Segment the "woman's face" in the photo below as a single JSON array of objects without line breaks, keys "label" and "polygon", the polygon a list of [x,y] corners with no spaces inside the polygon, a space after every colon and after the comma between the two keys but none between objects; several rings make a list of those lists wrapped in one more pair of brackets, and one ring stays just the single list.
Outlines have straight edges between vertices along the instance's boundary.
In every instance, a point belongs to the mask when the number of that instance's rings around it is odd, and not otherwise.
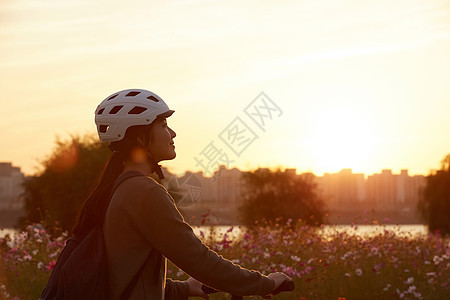
[{"label": "woman's face", "polygon": [[150,145],[149,149],[152,156],[157,163],[163,160],[170,160],[176,158],[175,148],[173,138],[177,135],[172,129],[168,127],[166,118],[160,118],[155,121],[152,127],[154,138]]}]

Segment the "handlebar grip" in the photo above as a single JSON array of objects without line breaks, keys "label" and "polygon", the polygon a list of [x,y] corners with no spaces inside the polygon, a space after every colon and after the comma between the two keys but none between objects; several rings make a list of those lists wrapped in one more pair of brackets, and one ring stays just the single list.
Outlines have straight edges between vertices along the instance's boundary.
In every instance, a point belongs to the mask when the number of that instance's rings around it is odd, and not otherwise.
[{"label": "handlebar grip", "polygon": [[[271,293],[271,294],[275,295],[286,291],[292,291],[295,289],[295,285],[294,281],[290,280],[286,280],[282,282],[282,283],[278,288]],[[205,285],[202,285],[201,289],[202,289],[205,294],[210,294],[219,292],[219,291],[215,289]],[[238,296],[232,295],[232,300],[237,299],[244,299],[240,296]]]},{"label": "handlebar grip", "polygon": [[292,291],[295,289],[295,285],[294,281],[290,280],[284,280],[281,285],[275,290],[271,293],[274,295],[278,294],[285,291]]}]

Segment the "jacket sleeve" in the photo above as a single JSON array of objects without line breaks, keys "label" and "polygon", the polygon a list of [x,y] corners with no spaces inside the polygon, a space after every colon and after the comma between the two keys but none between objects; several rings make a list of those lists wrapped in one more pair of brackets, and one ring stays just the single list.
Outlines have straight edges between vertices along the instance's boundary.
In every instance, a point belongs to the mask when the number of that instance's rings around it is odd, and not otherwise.
[{"label": "jacket sleeve", "polygon": [[189,287],[187,283],[186,282],[178,281],[174,281],[170,279],[166,279],[165,296],[165,300],[188,300],[189,294]]},{"label": "jacket sleeve", "polygon": [[137,220],[137,227],[144,238],[159,252],[192,277],[209,286],[222,291],[237,295],[268,295],[273,289],[275,284],[272,280],[256,271],[247,270],[225,259],[207,247],[194,233],[191,227],[184,221],[173,200],[163,186],[155,185],[146,189],[139,204]]}]

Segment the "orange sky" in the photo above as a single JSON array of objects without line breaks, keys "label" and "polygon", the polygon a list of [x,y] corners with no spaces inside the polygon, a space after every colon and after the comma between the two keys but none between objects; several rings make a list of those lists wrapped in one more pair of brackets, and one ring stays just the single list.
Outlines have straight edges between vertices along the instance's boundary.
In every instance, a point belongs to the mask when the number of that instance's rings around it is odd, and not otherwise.
[{"label": "orange sky", "polygon": [[[168,121],[178,135],[175,140],[178,158],[165,164],[177,173],[188,169],[201,170],[194,160],[211,141],[234,161],[229,165],[245,169],[261,166],[282,166],[318,173],[352,167],[355,172],[375,173],[386,167],[396,172],[406,167],[414,175],[438,168],[440,160],[450,152],[450,1],[276,1],[169,1],[101,1],[12,0],[0,2],[0,81],[2,105],[0,161],[11,161],[28,174],[32,173],[38,161],[50,153],[56,136],[65,137],[72,133],[94,133],[93,113],[99,101],[115,91],[133,87],[150,89],[163,97],[176,112]],[[219,136],[237,116],[259,137],[237,156]],[[281,109],[281,115],[267,122],[263,132],[243,111],[262,91]]]}]

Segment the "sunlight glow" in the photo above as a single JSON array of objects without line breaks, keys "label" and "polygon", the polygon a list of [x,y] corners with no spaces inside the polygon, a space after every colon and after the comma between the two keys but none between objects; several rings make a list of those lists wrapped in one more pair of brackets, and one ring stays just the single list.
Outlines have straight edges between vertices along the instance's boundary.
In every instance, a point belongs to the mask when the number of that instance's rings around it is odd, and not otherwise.
[{"label": "sunlight glow", "polygon": [[342,109],[325,111],[320,117],[316,119],[316,123],[308,140],[312,154],[320,163],[320,168],[330,171],[338,171],[345,168],[363,169],[371,155],[375,152],[376,134],[369,119],[360,112]]}]

